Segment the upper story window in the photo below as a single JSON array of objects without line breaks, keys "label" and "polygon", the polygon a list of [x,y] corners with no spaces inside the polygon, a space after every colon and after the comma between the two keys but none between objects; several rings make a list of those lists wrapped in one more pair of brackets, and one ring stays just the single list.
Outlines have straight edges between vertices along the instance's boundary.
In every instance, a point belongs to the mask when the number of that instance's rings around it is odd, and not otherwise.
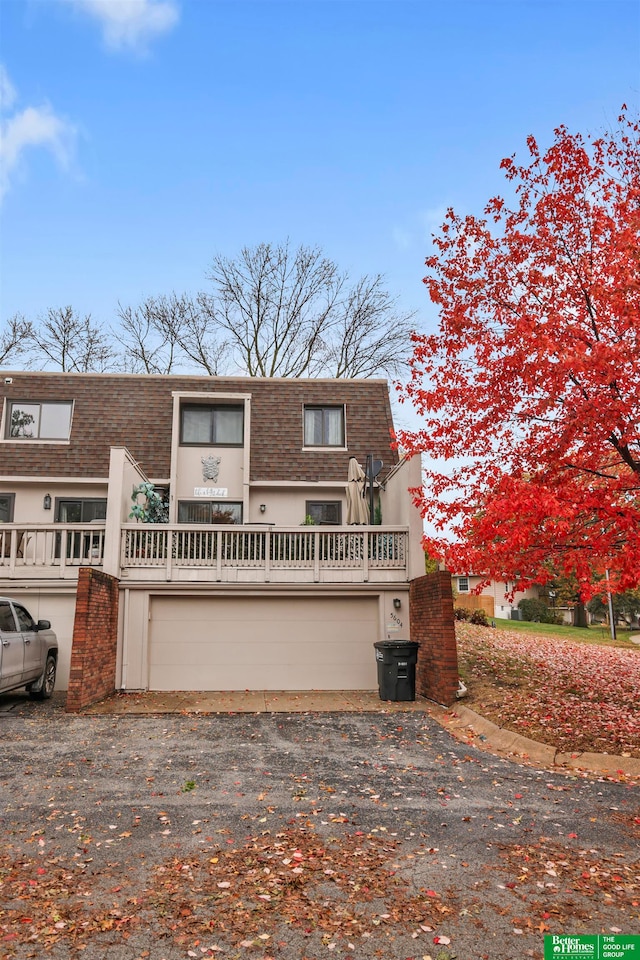
[{"label": "upper story window", "polygon": [[304,406],[304,446],[326,446],[345,447],[344,406],[317,406]]},{"label": "upper story window", "polygon": [[71,427],[72,402],[15,402],[8,403],[6,430],[5,436],[9,439],[28,440],[69,440]]},{"label": "upper story window", "polygon": [[458,577],[458,593],[464,593],[469,592],[469,577]]},{"label": "upper story window", "polygon": [[181,445],[208,446],[212,445],[225,446],[242,446],[244,429],[244,406],[221,405],[184,404],[181,408],[180,441]]}]

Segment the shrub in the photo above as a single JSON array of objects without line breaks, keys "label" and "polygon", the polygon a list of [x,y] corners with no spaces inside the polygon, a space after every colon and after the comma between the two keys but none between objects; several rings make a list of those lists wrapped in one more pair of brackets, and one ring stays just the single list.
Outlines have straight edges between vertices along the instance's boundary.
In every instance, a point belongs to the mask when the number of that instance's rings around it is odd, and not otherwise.
[{"label": "shrub", "polygon": [[527,621],[547,623],[552,623],[556,622],[556,616],[552,610],[550,610],[544,600],[531,598],[533,599],[523,599],[518,604],[518,608],[521,612],[523,619]]},{"label": "shrub", "polygon": [[465,607],[456,606],[454,609],[454,619],[458,621],[466,621],[470,620],[471,616],[471,611]]},{"label": "shrub", "polygon": [[489,623],[486,612],[482,609],[479,609],[472,612],[470,619],[470,623],[478,625],[489,626]]}]

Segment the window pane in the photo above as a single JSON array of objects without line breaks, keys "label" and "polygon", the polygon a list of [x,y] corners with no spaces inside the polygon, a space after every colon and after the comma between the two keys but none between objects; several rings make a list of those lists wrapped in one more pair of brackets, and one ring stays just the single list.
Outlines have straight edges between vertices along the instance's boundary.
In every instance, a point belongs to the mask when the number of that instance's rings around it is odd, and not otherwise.
[{"label": "window pane", "polygon": [[182,443],[189,443],[207,445],[211,444],[212,438],[211,410],[208,407],[182,408]]},{"label": "window pane", "polygon": [[2,601],[0,604],[0,631],[7,632],[16,632],[16,627],[14,617],[9,603]]},{"label": "window pane", "polygon": [[242,517],[242,506],[240,503],[220,502],[211,502],[212,509],[210,522],[217,524],[229,523],[233,524],[237,524],[241,523]]},{"label": "window pane", "polygon": [[21,404],[13,404],[11,408],[10,426],[9,435],[13,438],[23,438],[30,439],[37,438],[39,434],[40,404]]},{"label": "window pane", "polygon": [[209,502],[189,502],[181,501],[178,505],[178,522],[183,523],[211,523],[211,508]]},{"label": "window pane", "polygon": [[178,523],[195,523],[214,524],[231,523],[240,524],[242,520],[242,503],[219,501],[205,501],[201,502],[185,501],[180,501],[178,505]]},{"label": "window pane", "polygon": [[90,522],[94,520],[106,520],[106,499],[104,500],[88,500],[82,501],[81,508],[81,514],[82,522]]},{"label": "window pane", "polygon": [[304,439],[305,445],[311,446],[322,445],[322,428],[323,422],[322,409],[316,408],[305,408],[304,422],[305,426],[304,433]]},{"label": "window pane", "polygon": [[226,408],[222,407],[215,410],[215,434],[214,439],[216,444],[231,444],[235,445],[243,443],[243,410],[235,408]]},{"label": "window pane", "polygon": [[325,417],[325,437],[324,442],[329,445],[341,446],[344,444],[342,424],[343,416],[343,412],[342,408],[329,408],[324,411]]},{"label": "window pane", "polygon": [[20,403],[11,404],[10,421],[8,431],[8,436],[13,438],[36,439],[56,439],[65,440],[69,439],[70,433],[72,404],[68,402],[52,403]]},{"label": "window pane", "polygon": [[64,403],[41,404],[40,429],[39,436],[43,439],[68,439],[70,435],[71,409],[71,405]]},{"label": "window pane", "polygon": [[182,425],[181,442],[185,444],[193,444],[207,446],[214,444],[221,445],[243,445],[243,428],[244,408],[221,406],[201,405],[197,406],[182,407]]},{"label": "window pane", "polygon": [[306,446],[344,446],[344,407],[306,407],[304,414],[304,441]]},{"label": "window pane", "polygon": [[33,631],[36,625],[29,613],[22,607],[16,604],[14,604],[15,613],[18,620],[20,631],[25,632]]},{"label": "window pane", "polygon": [[341,501],[306,501],[306,515],[311,516],[316,524],[332,524],[339,525],[341,522],[341,514],[342,506]]},{"label": "window pane", "polygon": [[0,521],[5,523],[12,522],[13,518],[14,494],[8,495],[0,495]]},{"label": "window pane", "polygon": [[58,506],[58,516],[59,522],[66,523],[78,523],[82,522],[82,510],[81,501],[77,500],[60,500]]}]

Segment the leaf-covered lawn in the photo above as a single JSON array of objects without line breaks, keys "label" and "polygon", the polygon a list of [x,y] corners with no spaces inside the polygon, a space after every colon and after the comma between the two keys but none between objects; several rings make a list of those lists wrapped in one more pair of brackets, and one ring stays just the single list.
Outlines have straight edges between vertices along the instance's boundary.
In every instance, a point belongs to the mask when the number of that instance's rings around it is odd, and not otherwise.
[{"label": "leaf-covered lawn", "polygon": [[456,625],[460,670],[469,692],[466,702],[471,708],[497,723],[537,740],[552,744],[564,752],[594,752],[640,757],[640,650],[600,646],[540,635],[523,634],[460,623]]}]

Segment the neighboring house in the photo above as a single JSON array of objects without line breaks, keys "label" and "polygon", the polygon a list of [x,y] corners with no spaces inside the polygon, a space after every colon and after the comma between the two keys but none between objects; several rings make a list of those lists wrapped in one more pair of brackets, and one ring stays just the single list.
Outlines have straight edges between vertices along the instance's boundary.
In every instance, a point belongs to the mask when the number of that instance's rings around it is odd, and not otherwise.
[{"label": "neighboring house", "polygon": [[507,595],[514,585],[507,582],[492,581],[481,588],[480,593],[476,592],[479,585],[485,578],[481,576],[469,574],[455,574],[452,579],[453,589],[457,594],[456,605],[470,609],[483,609],[488,616],[507,619],[511,619],[514,611],[518,612],[518,603],[523,599],[538,598],[539,592],[537,588],[530,588],[524,591],[517,591],[511,600]]},{"label": "neighboring house", "polygon": [[[377,687],[374,641],[409,636],[409,580],[423,574],[422,523],[407,488],[421,484],[419,458],[401,462],[390,446],[392,423],[387,382],[380,380],[295,380],[247,378],[8,372],[0,375],[3,397],[0,427],[0,593],[27,599],[33,616],[50,619],[60,641],[59,687],[67,686],[78,568],[96,566],[119,580],[118,653],[115,682],[118,689],[368,689]],[[367,454],[385,462],[374,489],[382,526],[346,526],[346,489],[350,457],[365,466]],[[134,487],[148,480],[165,493],[169,504],[169,524],[144,524],[129,520]]]}]

